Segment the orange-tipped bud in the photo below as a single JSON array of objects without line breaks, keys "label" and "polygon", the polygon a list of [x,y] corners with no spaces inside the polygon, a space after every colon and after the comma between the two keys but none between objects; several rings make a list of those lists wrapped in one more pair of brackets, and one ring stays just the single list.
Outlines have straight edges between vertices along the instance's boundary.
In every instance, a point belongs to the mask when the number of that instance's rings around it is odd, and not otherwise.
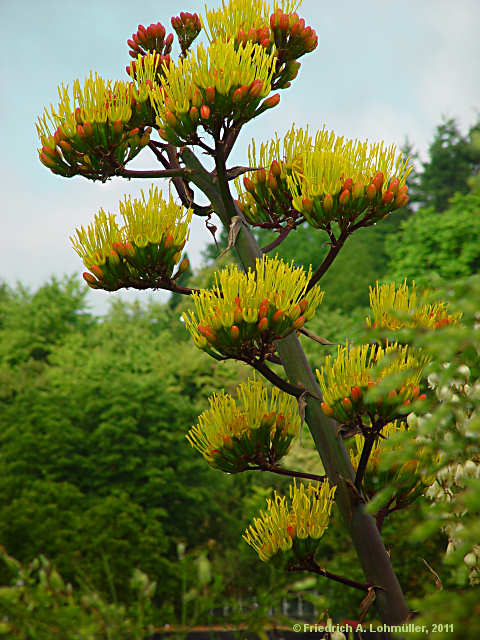
[{"label": "orange-tipped bud", "polygon": [[262,183],[266,182],[266,175],[267,177],[266,170],[262,168],[256,172],[256,179],[257,183]]},{"label": "orange-tipped bud", "polygon": [[165,239],[164,242],[164,248],[167,250],[171,249],[173,247],[174,239],[172,235],[170,234],[168,234]]},{"label": "orange-tipped bud", "polygon": [[295,536],[295,531],[293,526],[289,525],[287,525],[287,535],[291,538],[293,539]]},{"label": "orange-tipped bud", "polygon": [[268,331],[269,325],[268,318],[264,317],[258,322],[257,327],[258,331],[261,333],[266,331],[267,329]]},{"label": "orange-tipped bud", "polygon": [[397,398],[397,394],[396,390],[393,389],[388,392],[388,398],[391,399],[395,399]]},{"label": "orange-tipped bud", "polygon": [[92,125],[90,122],[85,122],[83,126],[84,130],[86,136],[89,137],[93,136],[94,133]]},{"label": "orange-tipped bud", "polygon": [[75,110],[75,119],[78,124],[81,124],[82,122],[81,110],[78,106]]},{"label": "orange-tipped bud", "polygon": [[400,180],[397,178],[395,178],[391,180],[389,184],[388,191],[390,191],[395,195],[397,194],[400,184]]},{"label": "orange-tipped bud", "polygon": [[420,390],[418,386],[414,386],[411,390],[411,395],[414,399],[415,398],[419,395]]},{"label": "orange-tipped bud", "polygon": [[190,118],[193,123],[197,123],[200,117],[199,111],[197,107],[193,106],[190,109],[189,114]]},{"label": "orange-tipped bud", "polygon": [[73,150],[72,146],[66,141],[65,140],[61,140],[59,143],[60,148],[61,146],[62,151],[69,153],[70,152]]},{"label": "orange-tipped bud", "polygon": [[243,322],[243,315],[242,310],[240,306],[237,306],[234,311],[234,320],[236,324],[241,324],[239,323]]},{"label": "orange-tipped bud", "polygon": [[88,272],[84,272],[82,275],[84,279],[89,286],[93,285],[97,285],[98,283],[97,279],[90,273]]},{"label": "orange-tipped bud", "polygon": [[280,177],[281,173],[281,166],[279,162],[275,160],[271,163],[270,169],[270,173],[275,177]]},{"label": "orange-tipped bud", "polygon": [[265,298],[261,303],[259,307],[258,317],[261,318],[265,317],[267,315],[269,306],[269,302],[267,298]]},{"label": "orange-tipped bud", "polygon": [[77,131],[77,135],[81,138],[84,138],[85,136],[85,132],[83,126],[79,124],[77,124],[76,131]]},{"label": "orange-tipped bud", "polygon": [[130,258],[134,258],[135,256],[135,249],[131,243],[129,242],[128,242],[124,244],[126,255]]},{"label": "orange-tipped bud", "polygon": [[342,206],[346,206],[348,203],[350,199],[350,192],[348,189],[344,189],[340,195],[339,200],[339,204]]},{"label": "orange-tipped bud", "polygon": [[333,416],[334,412],[331,406],[324,402],[321,403],[321,408],[323,412],[326,416],[331,417]]},{"label": "orange-tipped bud", "polygon": [[395,206],[396,208],[400,208],[405,207],[409,200],[409,195],[403,194],[398,193],[396,198],[395,201]]},{"label": "orange-tipped bud", "polygon": [[324,211],[328,212],[332,210],[333,206],[333,198],[331,194],[325,194],[324,199],[322,204]]},{"label": "orange-tipped bud", "polygon": [[188,270],[190,263],[188,258],[184,258],[180,264],[179,264],[177,272],[179,274],[181,274]]},{"label": "orange-tipped bud", "polygon": [[273,95],[264,100],[261,106],[263,109],[267,109],[272,108],[279,104],[280,100],[280,95],[281,94],[277,93]]},{"label": "orange-tipped bud", "polygon": [[238,326],[234,325],[233,325],[230,330],[230,335],[233,340],[238,340],[240,337],[240,330]]},{"label": "orange-tipped bud", "polygon": [[288,14],[282,13],[279,17],[278,22],[278,26],[280,30],[286,32],[289,28],[289,18]]},{"label": "orange-tipped bud", "polygon": [[298,330],[304,326],[306,320],[304,316],[302,315],[300,315],[293,323],[292,325],[295,330]]},{"label": "orange-tipped bud", "polygon": [[165,114],[165,119],[167,123],[170,127],[174,128],[178,125],[178,121],[176,117],[171,111],[167,111]]},{"label": "orange-tipped bud", "polygon": [[362,398],[362,392],[361,387],[357,385],[351,388],[351,397],[353,402],[359,402]]},{"label": "orange-tipped bud", "polygon": [[274,191],[278,189],[278,184],[276,178],[271,174],[269,174],[267,180],[268,185],[271,190]]},{"label": "orange-tipped bud", "polygon": [[200,111],[201,118],[205,120],[208,120],[210,116],[211,111],[209,106],[204,104],[204,105],[201,106]]},{"label": "orange-tipped bud", "polygon": [[303,211],[304,209],[307,213],[311,213],[313,210],[313,206],[312,201],[308,198],[303,198],[302,203]]},{"label": "orange-tipped bud", "polygon": [[343,186],[343,188],[346,189],[351,192],[353,188],[353,180],[352,178],[348,178],[344,181]]},{"label": "orange-tipped bud", "polygon": [[303,298],[303,299],[299,301],[299,305],[302,315],[307,309],[309,304],[307,299],[305,298]]},{"label": "orange-tipped bud", "polygon": [[342,405],[344,409],[347,413],[351,413],[353,409],[353,407],[351,399],[349,397],[345,397],[342,401]]},{"label": "orange-tipped bud", "polygon": [[247,191],[250,192],[254,192],[255,190],[255,185],[253,181],[249,178],[246,176],[244,176],[243,181],[244,186]]},{"label": "orange-tipped bud", "polygon": [[382,199],[383,203],[385,204],[389,204],[393,201],[395,196],[394,195],[391,191],[388,190],[383,194]]},{"label": "orange-tipped bud", "polygon": [[206,100],[209,104],[213,104],[215,100],[215,88],[210,86],[206,88],[205,92],[206,96]]},{"label": "orange-tipped bud", "polygon": [[358,182],[353,186],[352,193],[352,197],[356,199],[363,197],[365,190],[364,191],[364,186],[362,182]]},{"label": "orange-tipped bud", "polygon": [[367,200],[372,201],[376,198],[377,194],[377,189],[376,187],[372,182],[368,187],[366,191],[366,196]]},{"label": "orange-tipped bud", "polygon": [[232,101],[235,105],[236,104],[242,100],[244,95],[241,89],[239,88],[237,88],[234,92],[232,96]]},{"label": "orange-tipped bud", "polygon": [[256,98],[259,96],[263,89],[263,81],[259,79],[255,79],[251,84],[249,90],[249,94],[252,98]]},{"label": "orange-tipped bud", "polygon": [[104,274],[101,268],[97,265],[93,265],[90,269],[99,280],[101,280],[104,278]]},{"label": "orange-tipped bud", "polygon": [[426,394],[422,394],[420,395],[419,395],[417,399],[420,401],[426,400],[427,398]]},{"label": "orange-tipped bud", "polygon": [[117,120],[113,122],[113,130],[115,134],[119,135],[122,133],[123,129],[123,125],[121,121],[119,120]]},{"label": "orange-tipped bud", "polygon": [[115,250],[112,249],[109,254],[108,259],[109,257],[109,264],[111,264],[115,266],[119,264],[120,262],[120,258],[118,254]]},{"label": "orange-tipped bud", "polygon": [[382,172],[378,172],[372,181],[372,185],[373,183],[379,192],[382,188],[384,180],[384,176]]},{"label": "orange-tipped bud", "polygon": [[284,315],[284,311],[280,310],[277,310],[274,314],[272,318],[273,323],[277,324],[281,322],[283,320],[285,313]]}]

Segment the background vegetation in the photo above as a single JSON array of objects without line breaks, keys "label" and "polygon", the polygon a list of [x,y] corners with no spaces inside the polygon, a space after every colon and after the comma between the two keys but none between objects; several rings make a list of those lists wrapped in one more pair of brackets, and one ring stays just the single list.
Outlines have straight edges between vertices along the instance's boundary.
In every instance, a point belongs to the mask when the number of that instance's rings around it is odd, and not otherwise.
[{"label": "background vegetation", "polygon": [[[185,433],[207,406],[207,396],[223,388],[230,393],[249,373],[243,365],[214,362],[194,347],[179,319],[189,300],[174,298],[168,304],[130,305],[114,300],[106,317],[92,317],[85,303],[85,286],[74,276],[52,280],[35,292],[2,286],[0,290],[0,543],[7,551],[0,569],[1,585],[17,585],[0,590],[0,616],[17,620],[16,637],[56,638],[52,625],[57,624],[58,638],[65,638],[68,625],[78,630],[74,638],[96,638],[117,623],[117,637],[142,637],[148,624],[211,623],[225,617],[260,628],[273,607],[278,622],[282,600],[301,594],[314,602],[318,612],[328,610],[335,620],[355,616],[359,609],[358,595],[323,580],[284,574],[281,566],[262,565],[240,536],[272,490],[287,485],[281,478],[258,475],[231,477],[210,469],[185,440]],[[435,287],[477,273],[480,265],[480,211],[478,123],[463,137],[453,119],[438,126],[426,161],[418,167],[412,183],[412,205],[374,227],[359,231],[350,239],[321,284],[327,292],[322,312],[312,323],[312,331],[335,342],[355,338],[362,326],[368,303],[368,285],[381,281],[411,279]],[[411,538],[412,522],[424,519],[424,509],[421,503],[385,522],[384,536],[408,599],[435,611],[445,605],[424,559],[454,591],[461,592],[466,577],[451,578],[449,566],[443,564],[447,538],[440,524]],[[307,228],[301,228],[277,248],[280,257],[317,268],[328,249]],[[362,579],[336,519],[324,539],[322,560],[329,570]],[[318,472],[320,463],[305,432],[286,464]],[[209,286],[218,250],[213,243],[204,250],[205,265],[199,272],[183,274],[183,281],[191,286]],[[318,366],[329,349],[309,341],[305,346],[313,366]],[[66,613],[64,628],[58,621],[58,606]],[[220,250],[227,245],[224,232],[217,238]],[[228,253],[214,268],[235,259]],[[42,553],[55,567],[44,560],[28,565]],[[262,245],[272,238],[261,233]],[[29,601],[32,615],[24,614]]]}]

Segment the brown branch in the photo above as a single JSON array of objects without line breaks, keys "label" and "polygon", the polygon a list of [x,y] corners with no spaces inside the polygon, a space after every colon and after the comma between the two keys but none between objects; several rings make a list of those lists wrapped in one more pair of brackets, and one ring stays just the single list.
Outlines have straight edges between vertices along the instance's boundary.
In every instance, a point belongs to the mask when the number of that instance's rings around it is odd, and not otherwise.
[{"label": "brown branch", "polygon": [[319,267],[312,276],[308,284],[306,291],[308,291],[320,280],[330,267],[349,235],[348,231],[344,229],[332,245],[327,255]]},{"label": "brown branch", "polygon": [[327,476],[321,476],[305,472],[299,472],[292,470],[285,469],[274,465],[265,466],[247,467],[244,471],[265,471],[275,473],[281,475],[299,478],[309,479],[314,481],[323,482]]},{"label": "brown branch", "polygon": [[279,376],[264,363],[266,362],[251,361],[245,360],[246,363],[249,364],[276,386],[287,393],[296,397],[300,397],[305,390],[290,383]]},{"label": "brown branch", "polygon": [[286,226],[279,234],[277,238],[268,245],[261,248],[262,253],[267,253],[277,246],[281,244],[281,243],[289,234],[292,230],[294,228],[290,226]]},{"label": "brown branch", "polygon": [[372,584],[361,582],[332,573],[321,567],[317,564],[313,558],[310,558],[304,565],[287,567],[289,571],[300,571],[304,570],[312,572],[342,584],[348,586],[367,592],[372,588]]},{"label": "brown branch", "polygon": [[376,435],[368,434],[365,438],[365,440],[357,470],[354,483],[356,488],[361,492],[362,483],[363,479],[371,452],[376,439]]},{"label": "brown branch", "polygon": [[130,170],[122,168],[115,175],[128,178],[147,178],[151,179],[158,178],[164,178],[187,177],[191,172],[191,170],[184,168],[160,170]]},{"label": "brown branch", "polygon": [[162,153],[154,142],[155,141],[150,141],[148,144],[149,149],[153,152],[159,162],[163,165],[165,169],[170,169],[171,167],[168,161],[162,154]]},{"label": "brown branch", "polygon": [[237,139],[241,129],[241,125],[236,127],[233,127],[229,129],[225,136],[224,140],[225,144],[224,151],[224,157],[226,161]]}]

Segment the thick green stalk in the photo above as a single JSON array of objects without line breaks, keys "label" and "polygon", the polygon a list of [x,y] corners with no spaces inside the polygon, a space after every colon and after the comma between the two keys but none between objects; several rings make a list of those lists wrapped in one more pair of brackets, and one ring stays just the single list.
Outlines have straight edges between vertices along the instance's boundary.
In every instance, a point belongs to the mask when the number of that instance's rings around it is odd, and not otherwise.
[{"label": "thick green stalk", "polygon": [[[337,486],[335,499],[345,524],[353,542],[367,581],[376,586],[376,602],[381,619],[385,624],[398,624],[407,620],[408,610],[403,594],[373,517],[366,512],[363,500],[354,486],[354,473],[341,438],[338,434],[335,423],[326,417],[321,410],[321,391],[296,335],[292,334],[277,343],[278,352],[288,378],[293,385],[302,386],[308,391],[305,417],[330,482]],[[215,211],[228,230],[233,216],[243,216],[232,200],[226,180],[222,180],[223,163],[221,146],[216,152],[217,178],[213,181],[211,176],[202,166],[194,154],[188,149],[183,150],[182,159],[195,177],[191,180],[209,197]],[[255,238],[246,224],[242,224],[234,244],[244,268],[255,268],[255,260],[262,255]]]}]

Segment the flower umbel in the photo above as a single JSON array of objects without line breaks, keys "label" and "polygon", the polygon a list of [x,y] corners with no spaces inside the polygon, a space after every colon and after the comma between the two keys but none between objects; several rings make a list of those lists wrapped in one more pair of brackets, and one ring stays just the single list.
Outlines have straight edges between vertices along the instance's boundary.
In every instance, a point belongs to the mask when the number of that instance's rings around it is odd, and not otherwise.
[{"label": "flower umbel", "polygon": [[273,341],[283,338],[303,325],[312,318],[324,295],[317,285],[305,292],[312,272],[305,273],[303,268],[284,263],[281,259],[264,256],[256,260],[256,272],[249,269],[247,273],[240,272],[236,266],[230,266],[215,275],[216,285],[213,290],[204,290],[192,296],[196,310],[183,315],[186,327],[191,334],[196,346],[219,358],[235,358],[251,362],[262,359],[274,350]]},{"label": "flower umbel", "polygon": [[82,87],[77,79],[73,85],[73,105],[67,88],[63,85],[58,89],[60,101],[56,109],[52,105],[49,112],[46,108],[43,116],[38,119],[37,131],[42,144],[39,154],[41,162],[53,172],[68,177],[82,175],[93,180],[100,179],[105,180],[114,175],[139,153],[149,142],[151,129],[142,130],[132,122],[132,96],[131,87],[127,83],[106,81],[97,75],[90,74]]},{"label": "flower umbel", "polygon": [[229,473],[242,472],[252,464],[265,468],[275,463],[287,453],[293,440],[299,433],[300,419],[295,399],[275,387],[269,392],[261,382],[254,379],[242,384],[237,388],[237,400],[224,392],[209,398],[210,408],[201,414],[196,425],[192,427],[186,437],[189,441],[204,457],[210,466]]},{"label": "flower umbel", "polygon": [[[85,273],[84,278],[90,287],[96,289],[116,290],[123,287],[132,287],[141,289],[159,287],[171,281],[174,268],[181,258],[181,252],[188,238],[192,212],[176,204],[170,193],[169,202],[165,201],[157,188],[152,186],[149,191],[147,198],[141,190],[141,200],[125,196],[124,202],[120,202],[120,210],[125,226],[119,227],[113,214],[107,214],[102,210],[95,216],[93,224],[76,230],[76,237],[70,238],[75,250],[92,273]],[[187,267],[182,263],[179,268],[181,272]]]},{"label": "flower umbel", "polygon": [[381,285],[377,282],[375,288],[370,287],[370,305],[373,321],[370,317],[366,318],[367,327],[395,330],[418,327],[431,328],[437,329],[445,326],[457,324],[461,317],[461,313],[448,314],[446,303],[426,303],[428,292],[424,292],[417,296],[414,280],[409,288],[406,281],[397,289],[394,283]]},{"label": "flower umbel", "polygon": [[291,550],[298,557],[314,554],[317,547],[319,538],[323,535],[328,526],[330,513],[333,505],[336,487],[330,487],[327,479],[321,485],[315,484],[304,485],[301,481],[298,485],[294,482],[290,487],[290,493],[289,500],[275,492],[273,500],[267,499],[267,510],[259,515],[247,529],[243,537],[246,542],[255,549],[262,561],[267,561],[280,551],[286,552]]},{"label": "flower umbel", "polygon": [[223,125],[229,126],[246,122],[259,114],[270,106],[271,98],[259,104],[270,93],[275,61],[273,54],[269,54],[260,46],[250,42],[236,49],[233,41],[225,42],[217,39],[206,50],[201,43],[191,55],[164,69],[163,93],[153,96],[161,136],[167,141],[177,145],[194,141],[197,128],[201,125],[208,132],[216,137]]},{"label": "flower umbel", "polygon": [[[323,367],[316,371],[323,396],[322,408],[325,414],[343,423],[356,423],[363,414],[376,424],[387,423],[397,415],[401,406],[409,404],[419,396],[419,384],[423,368],[425,364],[419,355],[410,354],[407,346],[387,343],[385,347],[367,344],[350,348],[347,342],[346,346],[339,346],[335,361],[330,355],[326,356]],[[374,390],[377,384],[387,380],[391,376],[395,383],[395,376],[400,379],[398,387],[389,390],[385,398],[379,397]]]}]

